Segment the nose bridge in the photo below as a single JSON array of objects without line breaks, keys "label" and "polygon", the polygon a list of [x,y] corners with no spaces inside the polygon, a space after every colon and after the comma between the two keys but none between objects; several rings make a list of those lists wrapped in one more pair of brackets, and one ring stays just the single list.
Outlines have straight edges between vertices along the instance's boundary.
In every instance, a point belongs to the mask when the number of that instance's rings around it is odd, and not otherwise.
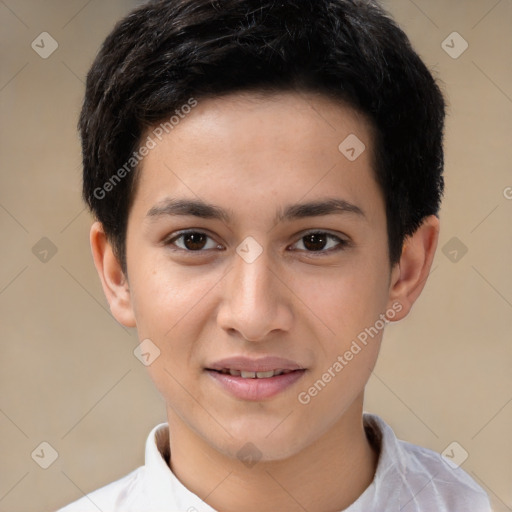
[{"label": "nose bridge", "polygon": [[237,255],[234,262],[234,267],[230,273],[226,284],[223,305],[219,314],[219,321],[224,329],[237,331],[248,340],[256,341],[262,339],[274,330],[286,330],[290,328],[291,316],[285,292],[286,288],[280,285],[273,268],[271,259],[266,251],[262,251],[255,259],[246,259],[242,256]]},{"label": "nose bridge", "polygon": [[236,303],[241,309],[248,308],[257,308],[261,314],[261,309],[271,309],[270,303],[275,299],[273,291],[275,277],[271,269],[271,264],[266,250],[253,261],[244,260],[241,256],[235,263],[235,268],[233,274],[233,287],[231,290],[232,297],[237,299]]}]

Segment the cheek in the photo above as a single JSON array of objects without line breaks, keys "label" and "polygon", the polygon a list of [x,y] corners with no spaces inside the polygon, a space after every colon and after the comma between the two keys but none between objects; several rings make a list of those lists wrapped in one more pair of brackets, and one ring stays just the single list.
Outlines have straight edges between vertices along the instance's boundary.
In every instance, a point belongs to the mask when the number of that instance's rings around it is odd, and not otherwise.
[{"label": "cheek", "polygon": [[141,264],[141,268],[152,268],[149,272],[134,273],[131,283],[133,308],[135,313],[139,340],[149,339],[156,345],[159,356],[148,368],[150,375],[159,389],[167,394],[178,385],[172,377],[182,382],[184,378],[191,378],[186,374],[194,364],[193,357],[197,350],[196,340],[200,338],[201,320],[196,318],[201,310],[201,299],[212,285],[213,279],[196,278],[192,279],[182,275],[179,270],[172,269],[169,264],[165,265],[150,264],[146,266]]},{"label": "cheek", "polygon": [[162,279],[146,282],[144,292],[138,296],[137,327],[140,339],[150,338],[159,352],[158,356],[147,369],[152,380],[167,404],[177,411],[191,407],[190,397],[185,390],[194,392],[194,383],[198,376],[198,340],[201,334],[202,322],[196,319],[201,307],[201,303],[197,304],[202,292],[190,282],[185,291],[183,286],[176,286],[176,282]]},{"label": "cheek", "polygon": [[298,398],[299,403],[309,412],[309,418],[322,418],[325,428],[339,417],[363,391],[377,359],[385,324],[380,316],[384,313],[387,303],[387,283],[388,275],[386,269],[372,258],[354,261],[323,281],[308,298],[309,303],[314,304],[322,320],[329,328],[329,334],[319,338],[318,342],[322,350],[317,351],[319,356],[309,378],[302,388],[302,394]]},{"label": "cheek", "polygon": [[346,264],[314,275],[303,276],[296,286],[297,294],[307,307],[306,314],[325,328],[326,340],[331,340],[329,344],[333,344],[335,348],[341,349],[348,340],[354,337],[364,328],[372,325],[384,311],[387,304],[388,294],[388,274],[385,268],[376,264],[370,259],[361,262],[354,258]]},{"label": "cheek", "polygon": [[301,416],[304,422],[303,428],[306,429],[327,431],[332,425],[338,422],[359,396],[363,393],[376,361],[381,339],[377,337],[365,346],[360,343],[346,347],[346,350],[334,354],[327,364],[314,370],[310,378],[302,387],[297,397],[298,406],[302,412]]},{"label": "cheek", "polygon": [[153,336],[163,341],[168,337],[172,337],[174,331],[179,328],[182,320],[194,314],[196,306],[214,285],[221,274],[217,272],[200,272],[197,267],[182,267],[171,263],[165,254],[153,254],[149,250],[147,255],[142,255],[138,262],[138,268],[134,270],[130,285],[132,292],[132,303],[136,318],[139,335],[143,334],[147,337]]}]

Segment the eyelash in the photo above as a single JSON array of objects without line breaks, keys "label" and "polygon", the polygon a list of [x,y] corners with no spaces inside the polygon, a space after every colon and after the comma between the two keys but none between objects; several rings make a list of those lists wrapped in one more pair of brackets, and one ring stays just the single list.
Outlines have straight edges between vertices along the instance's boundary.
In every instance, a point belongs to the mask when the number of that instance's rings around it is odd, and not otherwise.
[{"label": "eyelash", "polygon": [[[294,245],[300,242],[306,237],[310,235],[326,235],[326,238],[337,241],[338,243],[336,247],[325,250],[324,249],[317,251],[300,250],[314,256],[319,255],[327,255],[344,249],[350,245],[349,241],[327,232],[318,230],[313,230],[302,235],[299,240],[291,245]],[[173,235],[165,240],[163,245],[168,246],[174,245],[175,250],[190,254],[200,254],[213,249],[201,249],[196,251],[176,246],[174,242],[188,234],[196,234],[203,235],[213,240],[211,236],[204,232],[199,230],[185,230]]]}]

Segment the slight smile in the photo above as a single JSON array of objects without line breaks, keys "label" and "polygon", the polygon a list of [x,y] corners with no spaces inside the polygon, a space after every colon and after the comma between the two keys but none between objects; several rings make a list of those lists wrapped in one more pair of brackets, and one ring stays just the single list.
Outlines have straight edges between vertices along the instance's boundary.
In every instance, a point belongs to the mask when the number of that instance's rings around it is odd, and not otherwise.
[{"label": "slight smile", "polygon": [[273,397],[297,382],[306,373],[306,368],[292,361],[278,357],[268,357],[257,359],[252,359],[244,357],[234,357],[217,361],[204,369],[226,391],[235,397],[244,400],[257,401]]}]

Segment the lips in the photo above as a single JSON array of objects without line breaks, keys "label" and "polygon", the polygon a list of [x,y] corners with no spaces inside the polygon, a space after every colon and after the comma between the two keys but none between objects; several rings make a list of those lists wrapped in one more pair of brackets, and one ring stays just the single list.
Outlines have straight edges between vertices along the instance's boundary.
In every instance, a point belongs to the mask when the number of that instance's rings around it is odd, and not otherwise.
[{"label": "lips", "polygon": [[294,361],[278,357],[267,356],[259,359],[253,359],[245,357],[233,357],[214,362],[205,369],[216,382],[221,385],[222,389],[237,398],[245,400],[257,401],[273,397],[291,386],[302,377],[306,369]]}]

